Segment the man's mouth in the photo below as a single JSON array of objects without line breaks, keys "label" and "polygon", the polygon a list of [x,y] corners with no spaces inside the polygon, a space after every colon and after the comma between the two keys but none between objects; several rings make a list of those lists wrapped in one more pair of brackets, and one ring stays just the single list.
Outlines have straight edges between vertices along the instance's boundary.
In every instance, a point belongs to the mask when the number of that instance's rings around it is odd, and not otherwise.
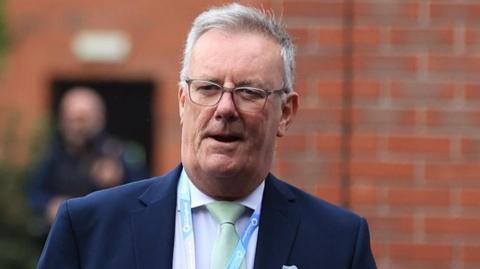
[{"label": "man's mouth", "polygon": [[208,136],[215,140],[220,141],[218,142],[229,143],[239,141],[243,138],[242,137],[238,135],[212,135]]}]

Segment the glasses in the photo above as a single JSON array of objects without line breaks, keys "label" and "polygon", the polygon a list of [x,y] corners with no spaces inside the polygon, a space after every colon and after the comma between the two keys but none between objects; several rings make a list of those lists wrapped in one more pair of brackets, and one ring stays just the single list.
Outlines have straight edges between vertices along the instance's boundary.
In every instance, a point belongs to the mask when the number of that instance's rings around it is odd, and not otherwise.
[{"label": "glasses", "polygon": [[231,92],[236,109],[246,112],[257,112],[263,109],[269,96],[272,94],[279,94],[286,93],[286,89],[282,89],[273,91],[270,91],[254,87],[245,86],[241,86],[233,88],[226,88],[221,85],[211,81],[194,79],[185,80],[188,86],[189,97],[192,102],[198,105],[205,106],[217,106],[225,92]]}]

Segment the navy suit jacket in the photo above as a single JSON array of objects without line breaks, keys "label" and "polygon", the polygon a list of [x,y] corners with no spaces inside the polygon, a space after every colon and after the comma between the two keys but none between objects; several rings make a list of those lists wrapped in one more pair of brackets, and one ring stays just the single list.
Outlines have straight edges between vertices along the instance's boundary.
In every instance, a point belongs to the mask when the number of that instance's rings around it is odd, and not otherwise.
[{"label": "navy suit jacket", "polygon": [[[106,190],[96,192],[84,197],[67,200],[60,208],[36,269],[77,269],[81,268],[90,269],[131,269],[172,268],[174,238],[177,185],[182,167],[181,165],[164,176],[136,182]],[[364,219],[348,211],[329,204],[277,179],[272,175],[268,175],[265,185],[254,267],[258,269],[281,269],[283,265],[295,265],[299,268],[316,268],[339,269],[347,268],[364,269],[377,268],[371,252],[368,226]]]}]

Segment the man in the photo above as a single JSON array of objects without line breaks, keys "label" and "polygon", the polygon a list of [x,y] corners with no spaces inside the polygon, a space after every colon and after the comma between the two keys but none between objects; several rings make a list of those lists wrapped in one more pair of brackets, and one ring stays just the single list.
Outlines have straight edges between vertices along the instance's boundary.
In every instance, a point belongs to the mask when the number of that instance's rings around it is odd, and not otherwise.
[{"label": "man", "polygon": [[27,193],[29,202],[34,209],[45,217],[47,224],[52,223],[60,204],[67,198],[82,196],[93,191],[111,187],[125,183],[137,178],[146,176],[146,171],[142,163],[136,163],[126,162],[124,148],[120,142],[107,135],[104,130],[105,122],[105,106],[100,96],[92,89],[85,87],[75,87],[66,92],[60,103],[59,124],[59,135],[49,148],[45,157],[32,171],[29,176]]},{"label": "man", "polygon": [[254,9],[234,4],[206,11],[196,18],[186,43],[179,93],[179,110],[182,127],[181,165],[164,176],[92,194],[84,198],[70,200],[62,205],[37,268],[214,268],[333,268],[376,268],[370,248],[368,227],[364,219],[309,195],[277,179],[269,173],[274,155],[275,139],[284,135],[292,121],[298,107],[298,96],[293,90],[294,57],[293,45],[281,26],[270,17]]}]

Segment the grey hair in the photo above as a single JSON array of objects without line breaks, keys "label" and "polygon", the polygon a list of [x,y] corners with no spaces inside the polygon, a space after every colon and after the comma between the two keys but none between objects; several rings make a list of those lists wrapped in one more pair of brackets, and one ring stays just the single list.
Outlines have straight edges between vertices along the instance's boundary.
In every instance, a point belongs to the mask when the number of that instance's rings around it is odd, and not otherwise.
[{"label": "grey hair", "polygon": [[225,6],[212,8],[200,14],[194,21],[191,29],[188,35],[186,42],[183,56],[182,67],[180,74],[180,81],[186,80],[193,48],[195,42],[199,39],[201,35],[212,29],[219,29],[229,31],[238,30],[242,30],[250,32],[257,32],[273,38],[281,47],[281,54],[284,66],[284,77],[283,86],[288,92],[292,91],[294,83],[295,55],[295,48],[289,36],[285,30],[283,25],[275,19],[273,15],[257,9],[241,5],[241,4],[234,3]]}]

